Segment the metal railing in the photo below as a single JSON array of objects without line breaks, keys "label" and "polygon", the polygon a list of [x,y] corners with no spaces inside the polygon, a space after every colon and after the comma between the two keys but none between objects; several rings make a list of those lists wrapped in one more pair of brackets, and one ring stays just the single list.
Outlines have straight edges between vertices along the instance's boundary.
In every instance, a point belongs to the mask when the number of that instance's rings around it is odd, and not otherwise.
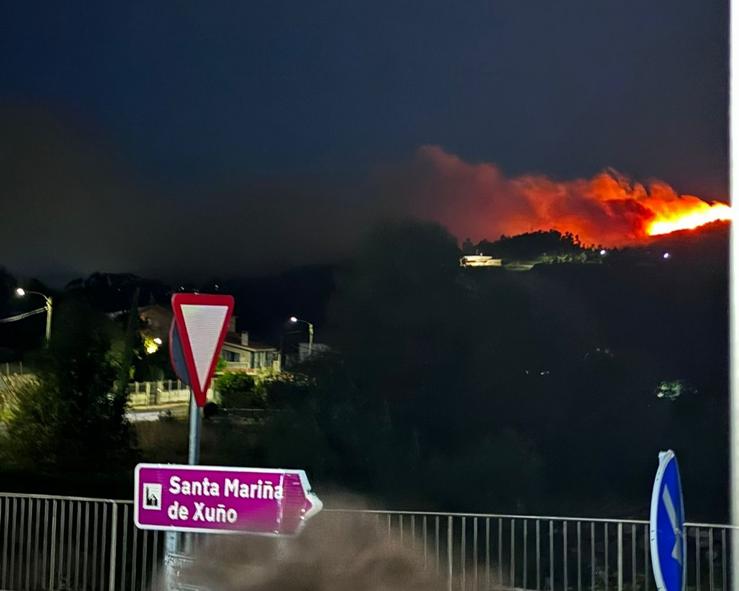
[{"label": "metal railing", "polygon": [[29,372],[27,366],[24,370],[24,365],[22,361],[17,362],[8,362],[0,363],[0,376],[5,376],[22,375]]},{"label": "metal railing", "polygon": [[[418,512],[363,511],[365,515],[401,542],[412,545],[423,557],[424,563],[438,575],[446,578],[448,590],[525,589],[545,591],[612,591],[657,590],[652,572],[648,521],[485,514],[457,514]],[[685,538],[687,544],[686,589],[693,591],[728,591],[729,546],[732,526],[718,524],[686,523]],[[342,513],[327,508],[328,513]]]},{"label": "metal railing", "polygon": [[264,376],[279,374],[281,370],[281,364],[279,360],[270,363],[266,363],[259,365],[254,365],[249,362],[237,362],[229,361],[225,363],[224,371],[241,372],[253,375],[266,375]]},{"label": "metal railing", "polygon": [[[147,407],[164,405],[169,404],[188,404],[190,396],[190,391],[187,386],[181,383],[180,380],[163,380],[152,382],[133,382],[129,384],[129,391],[128,398],[130,407]],[[214,394],[212,387],[208,392],[208,398],[212,399]]]},{"label": "metal railing", "polygon": [[[656,591],[650,564],[649,529],[647,521],[476,514],[336,510],[328,509],[314,519],[339,519],[357,515],[418,553],[426,567],[446,581],[448,591],[479,591],[491,589],[558,591]],[[131,501],[35,495],[0,494],[0,590],[146,590],[156,581],[163,564],[164,537],[161,532],[141,531],[134,527]],[[729,542],[731,526],[693,523],[685,525],[688,556],[686,588],[691,591],[728,591]]]},{"label": "metal railing", "polygon": [[138,393],[145,393],[155,389],[165,392],[182,390],[188,388],[179,379],[177,380],[163,380],[139,382],[137,381],[129,383],[129,393],[133,394]]},{"label": "metal railing", "polygon": [[140,531],[133,525],[132,502],[84,498],[35,495],[0,494],[0,590],[127,590],[148,589],[157,576],[162,558],[162,533]]}]

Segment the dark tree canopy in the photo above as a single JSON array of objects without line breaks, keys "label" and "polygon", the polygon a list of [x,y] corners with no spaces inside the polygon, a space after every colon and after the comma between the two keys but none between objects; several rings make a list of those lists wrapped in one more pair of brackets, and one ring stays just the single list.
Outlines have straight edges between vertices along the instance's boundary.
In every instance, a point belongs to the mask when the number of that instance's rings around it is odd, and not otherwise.
[{"label": "dark tree canopy", "polygon": [[[435,225],[406,223],[386,226],[371,235],[351,266],[339,278],[330,310],[330,326],[323,328],[338,352],[301,368],[302,378],[280,385],[280,399],[287,410],[269,425],[268,461],[306,465],[319,480],[364,491],[395,506],[431,506],[444,509],[584,513],[645,516],[657,453],[669,447],[682,454],[685,485],[691,492],[692,514],[719,517],[725,500],[722,455],[715,455],[725,437],[726,359],[725,310],[700,304],[707,293],[725,293],[726,278],[689,261],[672,261],[683,268],[655,267],[647,278],[630,265],[548,265],[523,273],[470,272],[457,266],[459,253],[452,237]],[[573,236],[544,233],[534,235],[532,253],[554,245],[565,251],[582,248]],[[658,397],[660,383],[691,383],[679,396]]]},{"label": "dark tree canopy", "polygon": [[55,318],[50,348],[42,353],[37,361],[36,381],[23,386],[11,414],[3,446],[10,462],[43,470],[103,471],[129,465],[132,458],[132,440],[125,417],[126,393],[115,393],[114,384],[119,361],[111,353],[111,343],[116,327],[107,317],[91,308],[84,301],[72,298],[60,305]]},{"label": "dark tree canopy", "polygon": [[559,256],[564,257],[585,253],[589,248],[582,244],[578,236],[568,232],[562,233],[556,230],[547,231],[538,231],[512,236],[502,236],[498,241],[490,242],[485,240],[478,243],[477,250],[489,255],[505,259],[528,260],[535,260],[542,256],[555,257]]}]

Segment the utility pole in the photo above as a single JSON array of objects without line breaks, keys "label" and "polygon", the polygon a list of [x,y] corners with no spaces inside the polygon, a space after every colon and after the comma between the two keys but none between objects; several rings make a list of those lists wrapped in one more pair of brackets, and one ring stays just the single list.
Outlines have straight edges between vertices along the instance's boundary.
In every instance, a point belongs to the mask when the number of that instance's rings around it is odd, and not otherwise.
[{"label": "utility pole", "polygon": [[43,298],[45,303],[46,318],[45,335],[45,342],[47,347],[49,346],[51,335],[52,314],[53,306],[53,301],[51,297],[37,291],[26,290],[20,287],[15,290],[16,297],[24,297],[27,295],[37,295]]},{"label": "utility pole", "polygon": [[[729,282],[729,319],[730,409],[729,418],[730,440],[729,445],[730,477],[730,523],[736,527],[732,529],[731,576],[731,587],[733,591],[739,591],[739,529],[735,529],[739,524],[739,232],[733,220],[730,225]],[[735,2],[730,2],[729,7],[730,15],[729,58],[729,146],[730,192],[731,203],[734,213],[739,207],[739,200],[735,200],[739,187],[739,114],[736,103],[739,95],[739,19]]]},{"label": "utility pole", "polygon": [[293,316],[289,319],[292,324],[302,323],[307,326],[308,334],[308,358],[312,355],[313,344],[314,340],[314,325],[310,322],[298,318]]}]

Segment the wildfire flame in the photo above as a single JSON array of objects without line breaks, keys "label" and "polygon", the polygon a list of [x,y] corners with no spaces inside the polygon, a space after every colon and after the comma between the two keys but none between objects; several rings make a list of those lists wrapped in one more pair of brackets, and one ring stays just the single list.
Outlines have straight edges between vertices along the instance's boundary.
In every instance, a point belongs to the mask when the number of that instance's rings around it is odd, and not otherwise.
[{"label": "wildfire flame", "polygon": [[647,224],[646,233],[651,236],[662,235],[681,230],[694,229],[707,224],[719,221],[730,221],[732,214],[731,207],[724,203],[699,201],[690,205],[685,209],[657,214],[653,220]]},{"label": "wildfire flame", "polygon": [[[538,215],[548,221],[550,227],[579,234],[584,240],[594,242],[628,242],[682,230],[694,229],[713,222],[731,220],[731,207],[724,203],[705,200],[692,195],[681,195],[663,181],[654,180],[647,184],[632,181],[616,171],[608,170],[597,175],[591,179],[559,182],[537,179],[536,190],[532,190],[530,184],[524,192]],[[559,209],[553,210],[551,203],[557,204]],[[566,201],[559,195],[567,195]],[[597,240],[598,235],[605,240]]]},{"label": "wildfire flame", "polygon": [[409,196],[416,215],[441,221],[457,235],[482,239],[495,239],[502,234],[513,235],[538,230],[554,229],[575,234],[586,244],[617,246],[640,242],[650,237],[695,228],[714,222],[732,220],[732,210],[728,204],[679,193],[662,180],[651,180],[642,184],[614,170],[607,169],[589,178],[561,180],[538,174],[507,175],[493,162],[470,163],[438,146],[423,146],[417,152],[414,166],[401,181],[402,194]]}]

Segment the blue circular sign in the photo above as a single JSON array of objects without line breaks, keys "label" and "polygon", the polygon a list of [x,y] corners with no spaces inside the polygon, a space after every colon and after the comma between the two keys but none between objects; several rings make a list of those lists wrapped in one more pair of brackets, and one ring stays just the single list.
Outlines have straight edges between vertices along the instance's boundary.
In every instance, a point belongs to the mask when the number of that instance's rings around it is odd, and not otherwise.
[{"label": "blue circular sign", "polygon": [[677,460],[673,450],[659,453],[659,465],[655,479],[651,500],[650,525],[651,558],[653,570],[658,591],[683,591],[685,583],[686,552],[683,499]]},{"label": "blue circular sign", "polygon": [[190,384],[189,374],[187,370],[181,339],[176,323],[173,319],[169,334],[170,356],[170,361],[175,373],[182,383],[189,386]]}]

